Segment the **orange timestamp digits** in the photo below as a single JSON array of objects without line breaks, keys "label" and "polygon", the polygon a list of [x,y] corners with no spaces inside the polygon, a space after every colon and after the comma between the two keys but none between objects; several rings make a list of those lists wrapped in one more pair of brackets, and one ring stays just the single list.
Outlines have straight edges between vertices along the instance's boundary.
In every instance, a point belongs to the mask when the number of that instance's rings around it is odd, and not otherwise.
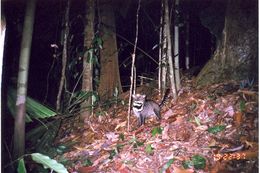
[{"label": "orange timestamp digits", "polygon": [[214,154],[213,157],[214,157],[214,161],[218,161],[222,159],[226,161],[231,160],[242,160],[246,159],[246,154],[244,153],[238,152],[240,153],[226,153],[220,154],[222,153]]}]

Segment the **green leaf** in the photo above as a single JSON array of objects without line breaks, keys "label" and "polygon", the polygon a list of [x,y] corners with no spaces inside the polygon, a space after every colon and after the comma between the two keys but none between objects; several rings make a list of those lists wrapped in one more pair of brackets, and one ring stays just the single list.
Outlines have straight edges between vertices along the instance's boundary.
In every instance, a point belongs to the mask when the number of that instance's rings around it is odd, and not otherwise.
[{"label": "green leaf", "polygon": [[85,53],[84,56],[85,57],[87,57],[87,63],[93,62],[92,61],[92,57],[93,59],[94,52],[93,48],[88,49]]},{"label": "green leaf", "polygon": [[19,160],[17,171],[19,173],[26,173],[27,172],[26,169],[23,157],[22,159]]},{"label": "green leaf", "polygon": [[26,110],[30,117],[35,118],[48,118],[56,115],[56,112],[53,111],[49,108],[43,105],[29,97],[27,97],[26,106]]},{"label": "green leaf", "polygon": [[200,126],[201,124],[200,123],[200,119],[199,118],[195,116],[194,118],[197,125]]},{"label": "green leaf", "polygon": [[204,169],[206,165],[206,159],[203,157],[199,155],[194,155],[192,158],[192,162],[194,166],[195,169]]},{"label": "green leaf", "polygon": [[192,111],[198,106],[194,103],[191,103],[193,104],[189,107],[191,111]]},{"label": "green leaf", "polygon": [[133,148],[136,148],[140,146],[144,145],[144,142],[139,141],[134,137],[128,142],[131,143],[133,146]]},{"label": "green leaf", "polygon": [[52,159],[49,157],[45,155],[38,153],[32,153],[31,155],[33,160],[38,163],[43,165],[45,169],[46,168],[49,168],[57,172],[58,173],[68,173],[67,169],[61,164],[56,161],[57,160]]},{"label": "green leaf", "polygon": [[129,143],[135,143],[137,139],[135,138],[137,137],[132,137],[134,138],[130,139]]},{"label": "green leaf", "polygon": [[123,142],[125,138],[124,139],[124,134],[122,133],[119,134],[119,140],[120,138]]},{"label": "green leaf", "polygon": [[101,37],[95,37],[95,41],[100,49],[104,48],[103,47],[103,39],[102,41]]},{"label": "green leaf", "polygon": [[90,60],[90,63],[93,64],[93,65],[98,63],[98,60],[96,55],[94,53]]},{"label": "green leaf", "polygon": [[156,127],[154,128],[153,128],[151,132],[153,137],[154,136],[157,134],[162,134],[162,130],[164,130],[160,127]]},{"label": "green leaf", "polygon": [[137,146],[143,146],[144,144],[145,143],[137,140],[136,143]]},{"label": "green leaf", "polygon": [[67,147],[63,145],[61,145],[57,147],[56,150],[59,154],[60,154],[64,153],[67,149]]},{"label": "green leaf", "polygon": [[117,144],[116,147],[116,148],[118,154],[124,146],[124,144]]},{"label": "green leaf", "polygon": [[92,103],[96,103],[98,100],[99,99],[97,94],[95,93],[93,93],[92,96]]},{"label": "green leaf", "polygon": [[218,115],[220,115],[222,112],[220,110],[216,109],[214,109],[213,112]]},{"label": "green leaf", "polygon": [[59,145],[58,148],[62,150],[64,150],[68,148],[64,145]]},{"label": "green leaf", "polygon": [[113,159],[113,158],[116,154],[116,150],[112,150],[108,152],[110,153],[109,159]]},{"label": "green leaf", "polygon": [[246,101],[242,100],[240,102],[240,111],[243,112],[245,111],[245,102]]},{"label": "green leaf", "polygon": [[152,148],[151,144],[148,144],[145,149],[146,153],[148,154],[152,154],[154,149]]},{"label": "green leaf", "polygon": [[207,130],[209,131],[207,132],[215,134],[224,130],[226,126],[222,125],[216,125],[218,126],[211,127]]},{"label": "green leaf", "polygon": [[188,169],[193,167],[193,162],[189,160],[186,160],[182,162],[182,166],[183,164],[184,169]]},{"label": "green leaf", "polygon": [[[42,119],[52,117],[58,114],[52,110],[52,109],[29,97],[26,97],[26,122],[32,122],[32,119]],[[16,113],[15,114],[16,107],[15,102],[16,104],[16,99],[17,95],[16,90],[12,89],[9,89],[8,91],[7,98],[7,102],[8,108],[13,116],[14,118]]]},{"label": "green leaf", "polygon": [[172,158],[174,159],[167,160],[169,161],[164,165],[160,171],[160,173],[162,173],[166,171],[174,161],[176,159]]},{"label": "green leaf", "polygon": [[93,165],[93,164],[90,159],[86,159],[83,163],[84,166],[89,166]]}]

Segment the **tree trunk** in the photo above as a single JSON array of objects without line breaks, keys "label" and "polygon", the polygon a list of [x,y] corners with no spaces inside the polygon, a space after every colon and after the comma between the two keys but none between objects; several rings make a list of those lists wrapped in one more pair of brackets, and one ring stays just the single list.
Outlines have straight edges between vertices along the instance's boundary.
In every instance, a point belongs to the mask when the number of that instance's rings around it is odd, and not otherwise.
[{"label": "tree trunk", "polygon": [[162,95],[161,93],[162,91],[162,85],[161,87],[162,83],[162,54],[163,50],[162,52],[163,46],[162,48],[163,42],[163,8],[164,10],[163,5],[164,7],[163,2],[162,0],[161,2],[161,9],[160,24],[159,39],[159,60],[158,75],[158,86],[159,94]]},{"label": "tree trunk", "polygon": [[[0,101],[0,110],[1,114],[3,112],[2,105],[2,78],[3,61],[4,51],[5,34],[6,30],[6,23],[5,18],[3,14],[1,14],[1,27],[0,44],[0,96],[1,94]],[[0,129],[2,129],[2,123],[0,123]],[[2,160],[2,155],[1,153],[0,160]],[[2,115],[3,117],[3,114]],[[3,118],[2,119],[3,121]]]},{"label": "tree trunk", "polygon": [[70,4],[70,0],[67,0],[67,2],[65,14],[64,18],[65,28],[63,39],[63,44],[62,61],[62,68],[61,77],[60,81],[58,94],[57,96],[56,107],[56,111],[60,111],[61,107],[61,101],[62,93],[64,86],[66,73],[67,57],[68,54],[67,53],[68,38],[69,32],[69,14]]},{"label": "tree trunk", "polygon": [[172,53],[172,45],[170,28],[169,11],[168,0],[165,0],[165,29],[167,37],[167,53],[168,57],[169,71],[169,76],[171,85],[171,89],[173,94],[173,99],[177,99],[177,93],[175,80],[173,60]]},{"label": "tree trunk", "polygon": [[190,63],[189,48],[189,38],[190,40],[189,35],[189,30],[190,26],[189,19],[189,13],[187,13],[186,18],[186,25],[185,36],[186,34],[185,41],[185,66],[187,71],[190,67]]},{"label": "tree trunk", "polygon": [[100,78],[100,82],[98,90],[101,100],[104,100],[109,98],[112,97],[116,87],[117,87],[120,94],[122,91],[121,83],[120,78],[118,62],[118,55],[117,48],[116,33],[115,18],[113,9],[112,4],[112,2],[105,0],[101,0],[99,4],[100,4],[100,14],[101,31],[103,42],[103,49],[102,49],[100,54],[101,58],[100,61],[101,65]]},{"label": "tree trunk", "polygon": [[162,2],[161,6],[163,13],[163,20],[161,28],[162,26],[162,32],[163,36],[162,37],[162,53],[161,66],[162,70],[161,79],[161,85],[162,91],[160,92],[164,93],[161,95],[164,95],[165,91],[166,91],[167,79],[168,64],[167,53],[167,35],[166,31],[167,29],[165,21],[166,16],[165,7],[165,0],[162,0]]},{"label": "tree trunk", "polygon": [[29,62],[30,54],[33,29],[35,10],[36,0],[28,0],[27,2],[25,18],[24,22],[22,39],[20,57],[19,67],[18,80],[17,92],[16,109],[17,110],[15,118],[14,137],[14,159],[16,159],[24,154],[25,140],[25,107],[27,92],[27,84],[28,78]]},{"label": "tree trunk", "polygon": [[221,39],[218,43],[215,53],[209,62],[205,66],[199,74],[196,80],[197,85],[204,85],[221,82],[228,80],[238,80],[236,81],[247,79],[257,79],[258,73],[257,74],[258,69],[257,64],[258,66],[258,44],[257,40],[258,36],[257,27],[257,1],[255,0],[246,1],[240,0],[228,0],[227,5],[225,20],[225,24]]},{"label": "tree trunk", "polygon": [[[179,20],[176,22],[176,20],[178,16],[175,16],[174,25],[174,68],[175,72],[174,72],[176,83],[176,90],[179,91],[181,87],[180,76],[179,59],[179,24],[180,23],[176,23],[179,22]],[[178,12],[179,6],[178,8],[179,4],[179,0],[175,0],[175,11],[177,12],[173,14],[178,15],[179,11]]]},{"label": "tree trunk", "polygon": [[[84,33],[84,46],[86,49],[87,50],[91,48],[92,46],[92,41],[94,37],[94,25],[95,9],[95,5],[94,0],[87,0],[86,3],[86,23]],[[86,53],[84,54],[83,65],[83,70],[82,87],[82,91],[89,92],[93,91],[93,65],[91,61],[88,61],[88,54]],[[91,115],[91,110],[86,108],[92,104],[92,99],[90,96],[87,101],[86,99],[81,105],[82,111],[80,119],[83,121],[88,117]]]},{"label": "tree trunk", "polygon": [[[4,48],[5,39],[6,25],[6,21],[4,16],[2,13],[1,18],[1,28],[0,43],[0,85],[1,89],[0,91],[0,95],[3,95],[1,94],[2,92],[2,70],[3,64]],[[0,97],[0,105],[2,105],[2,101],[1,98],[3,97]],[[1,106],[0,109],[1,113],[2,112],[1,110]],[[0,125],[1,127],[1,123]]]}]

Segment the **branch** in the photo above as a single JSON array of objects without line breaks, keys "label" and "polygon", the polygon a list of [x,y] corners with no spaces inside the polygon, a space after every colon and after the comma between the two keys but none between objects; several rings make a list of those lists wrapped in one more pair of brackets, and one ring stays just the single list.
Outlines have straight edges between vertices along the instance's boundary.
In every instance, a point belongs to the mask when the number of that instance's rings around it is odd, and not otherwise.
[{"label": "branch", "polygon": [[67,0],[67,5],[65,15],[65,25],[64,42],[63,48],[62,61],[62,70],[60,82],[59,89],[57,97],[56,106],[56,111],[58,111],[60,110],[61,96],[63,89],[64,85],[66,68],[67,60],[67,46],[68,42],[69,28],[69,14],[70,4],[70,0]]},{"label": "branch", "polygon": [[129,100],[128,115],[128,131],[129,133],[130,123],[130,119],[131,109],[132,97],[134,81],[134,70],[135,60],[136,50],[138,38],[138,23],[140,6],[141,0],[139,0],[138,5],[138,6],[136,14],[136,36],[135,40],[134,49],[132,56],[132,61],[131,76],[131,84],[130,89]]}]

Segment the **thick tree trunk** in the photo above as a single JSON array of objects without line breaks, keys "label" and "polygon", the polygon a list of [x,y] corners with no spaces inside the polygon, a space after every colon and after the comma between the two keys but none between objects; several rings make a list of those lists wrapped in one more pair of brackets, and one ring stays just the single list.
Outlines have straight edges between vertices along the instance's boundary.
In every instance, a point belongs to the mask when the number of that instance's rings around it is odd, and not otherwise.
[{"label": "thick tree trunk", "polygon": [[169,77],[171,85],[172,95],[173,93],[173,98],[174,100],[177,99],[177,93],[176,86],[175,75],[174,71],[175,72],[174,68],[172,52],[172,44],[170,28],[169,11],[168,0],[165,0],[165,29],[167,37],[167,52],[169,68]]},{"label": "thick tree trunk", "polygon": [[[84,46],[86,49],[90,49],[92,46],[92,41],[94,37],[94,23],[95,9],[95,5],[94,0],[87,0],[86,3],[86,23],[84,33]],[[83,61],[83,70],[82,87],[82,91],[89,92],[93,91],[93,65],[91,61],[88,61],[88,55],[89,54],[85,53]],[[92,100],[90,96],[88,99],[81,104],[82,111],[80,120],[85,121],[83,120],[91,115],[91,110],[86,107],[90,106],[92,104],[91,100]]]},{"label": "thick tree trunk", "polygon": [[101,0],[99,4],[100,4],[100,13],[101,31],[103,42],[103,48],[101,51],[101,57],[100,64],[101,62],[100,82],[98,91],[100,96],[102,100],[106,99],[112,96],[115,89],[117,87],[120,94],[122,90],[119,71],[118,60],[117,44],[116,37],[116,33],[115,18],[113,9],[112,4],[112,2],[105,0]]},{"label": "thick tree trunk", "polygon": [[25,140],[25,105],[27,93],[27,82],[28,78],[29,62],[30,55],[31,45],[33,30],[34,19],[36,0],[28,0],[27,3],[25,18],[24,22],[22,39],[20,57],[19,67],[18,80],[17,92],[16,109],[17,111],[15,119],[14,136],[14,159],[16,159],[24,154]]},{"label": "thick tree trunk", "polygon": [[207,63],[198,76],[196,81],[198,85],[205,85],[215,83],[222,82],[226,80],[237,80],[237,81],[249,78],[250,79],[257,79],[258,73],[258,49],[257,18],[257,1],[255,0],[246,1],[240,0],[228,0],[227,5],[224,29],[222,35],[221,40],[218,40],[217,50],[209,62]]}]

